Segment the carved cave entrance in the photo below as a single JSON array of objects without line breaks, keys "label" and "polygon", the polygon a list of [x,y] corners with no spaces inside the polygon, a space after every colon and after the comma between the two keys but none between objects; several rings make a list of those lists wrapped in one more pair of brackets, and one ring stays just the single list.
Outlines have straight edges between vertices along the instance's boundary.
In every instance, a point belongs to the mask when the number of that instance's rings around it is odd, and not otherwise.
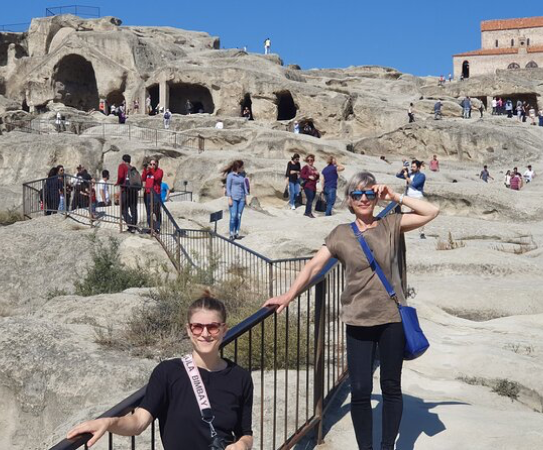
[{"label": "carved cave entrance", "polygon": [[296,115],[297,109],[291,94],[289,91],[284,91],[276,93],[277,115],[277,120],[288,120],[293,119]]},{"label": "carved cave entrance", "polygon": [[55,94],[55,102],[61,102],[68,106],[83,110],[98,109],[99,103],[99,99],[96,79],[94,70],[92,65],[88,60],[78,55],[73,54],[63,57],[54,68],[52,77]]},{"label": "carved cave entrance", "polygon": [[[150,86],[147,88],[147,95],[151,97],[151,110],[150,114],[154,116],[156,107],[159,103],[159,84],[155,84]],[[140,104],[140,108],[144,108],[144,106]]]},{"label": "carved cave entrance", "polygon": [[125,102],[124,92],[120,90],[116,90],[109,93],[106,98],[107,105],[111,107],[111,106],[115,105],[117,107],[123,104],[124,100]]},{"label": "carved cave entrance", "polygon": [[246,93],[240,103],[241,116],[243,117],[243,112],[246,107],[250,110],[250,114],[249,120],[254,120],[252,109],[252,102],[251,97],[249,93]]},{"label": "carved cave entrance", "polygon": [[[181,83],[172,83],[169,87],[169,108],[172,113],[186,114],[193,113],[205,113],[212,114],[214,111],[214,105],[212,96],[210,92],[206,87],[197,84]],[[189,100],[192,105],[192,111],[187,111],[187,100]]]},{"label": "carved cave entrance", "polygon": [[465,79],[469,78],[470,74],[470,70],[469,63],[468,61],[464,61],[462,65],[462,77]]},{"label": "carved cave entrance", "polygon": [[[499,95],[496,97],[500,97],[505,101],[509,99],[513,102],[513,108],[516,108],[517,101],[526,102],[527,104],[533,106],[538,112],[538,98],[537,94],[533,93],[524,93],[520,94],[511,94]],[[514,109],[514,113],[517,111]]]}]

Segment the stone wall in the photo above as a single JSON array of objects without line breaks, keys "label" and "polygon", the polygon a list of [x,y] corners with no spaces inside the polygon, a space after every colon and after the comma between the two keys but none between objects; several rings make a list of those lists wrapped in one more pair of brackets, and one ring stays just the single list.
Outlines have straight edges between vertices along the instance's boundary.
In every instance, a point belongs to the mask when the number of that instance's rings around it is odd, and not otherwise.
[{"label": "stone wall", "polygon": [[489,74],[493,74],[498,70],[506,70],[511,63],[517,63],[523,70],[529,62],[535,62],[539,68],[543,68],[543,52],[537,53],[529,53],[521,51],[517,54],[495,55],[461,56],[453,57],[454,75],[455,79],[459,79],[462,72],[462,66],[464,61],[468,61],[470,66],[470,77]]},{"label": "stone wall", "polygon": [[[521,39],[530,39],[530,46],[543,46],[543,27],[536,28],[515,29],[507,30],[485,31],[481,33],[481,49],[489,49],[496,48],[495,41],[498,40],[498,48],[504,48],[511,47],[511,40],[514,39],[514,47],[519,47]],[[527,41],[526,43],[523,45],[527,45]]]}]

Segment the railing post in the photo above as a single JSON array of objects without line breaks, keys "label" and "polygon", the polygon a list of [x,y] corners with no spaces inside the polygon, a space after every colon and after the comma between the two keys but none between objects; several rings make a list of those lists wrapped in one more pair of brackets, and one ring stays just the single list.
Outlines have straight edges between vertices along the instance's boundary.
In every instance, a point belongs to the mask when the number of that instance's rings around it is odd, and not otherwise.
[{"label": "railing post", "polygon": [[275,297],[274,296],[273,282],[274,268],[274,263],[269,261],[268,266],[268,294],[269,298]]},{"label": "railing post", "polygon": [[[151,190],[147,195],[149,211],[149,219],[150,217],[149,224],[148,224],[151,230],[150,229],[151,234],[154,234],[154,186]],[[144,189],[144,200],[146,194]]]},{"label": "railing post", "polygon": [[155,132],[155,146],[158,147],[158,129],[156,129]]},{"label": "railing post", "polygon": [[64,205],[64,218],[66,219],[68,216],[68,211],[67,196],[66,177],[67,177],[66,172],[63,177],[63,185]]},{"label": "railing post", "polygon": [[102,131],[103,137],[105,140],[105,124],[102,124]]},{"label": "railing post", "polygon": [[180,258],[181,260],[181,253],[180,246],[181,248],[180,241],[180,230],[178,229],[176,229],[176,254],[177,268],[179,272],[181,269]]},{"label": "railing post", "polygon": [[324,358],[325,354],[325,313],[326,279],[316,284],[315,291],[315,356],[314,379],[314,394],[315,416],[318,420],[317,429],[317,444],[321,444],[323,435],[324,382],[325,378],[324,374],[325,364]]},{"label": "railing post", "polygon": [[27,216],[27,210],[26,199],[27,185],[25,184],[23,184],[23,218],[26,218]]},{"label": "railing post", "polygon": [[123,221],[123,216],[122,211],[123,213],[122,196],[122,188],[119,184],[119,222],[120,232],[121,234],[123,230],[122,219]]}]

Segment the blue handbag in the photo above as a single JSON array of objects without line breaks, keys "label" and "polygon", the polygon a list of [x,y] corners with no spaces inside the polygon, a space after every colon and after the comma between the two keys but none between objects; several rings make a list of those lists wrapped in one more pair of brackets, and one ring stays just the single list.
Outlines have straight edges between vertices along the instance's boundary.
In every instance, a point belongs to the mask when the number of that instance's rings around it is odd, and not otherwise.
[{"label": "blue handbag", "polygon": [[412,360],[418,358],[428,349],[430,345],[421,328],[418,319],[417,313],[415,308],[399,304],[394,288],[388,281],[381,268],[375,259],[371,250],[355,222],[350,224],[359,242],[361,247],[367,258],[372,269],[377,275],[382,283],[391,299],[394,300],[397,305],[403,326],[405,338],[404,360]]}]

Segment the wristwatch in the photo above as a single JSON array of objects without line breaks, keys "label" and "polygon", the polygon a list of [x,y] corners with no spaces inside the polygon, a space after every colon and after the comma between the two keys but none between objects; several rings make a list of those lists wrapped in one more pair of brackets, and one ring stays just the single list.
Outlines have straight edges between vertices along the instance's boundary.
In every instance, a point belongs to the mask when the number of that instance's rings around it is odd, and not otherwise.
[{"label": "wristwatch", "polygon": [[403,193],[399,196],[399,200],[398,202],[401,206],[403,203],[404,195]]}]

